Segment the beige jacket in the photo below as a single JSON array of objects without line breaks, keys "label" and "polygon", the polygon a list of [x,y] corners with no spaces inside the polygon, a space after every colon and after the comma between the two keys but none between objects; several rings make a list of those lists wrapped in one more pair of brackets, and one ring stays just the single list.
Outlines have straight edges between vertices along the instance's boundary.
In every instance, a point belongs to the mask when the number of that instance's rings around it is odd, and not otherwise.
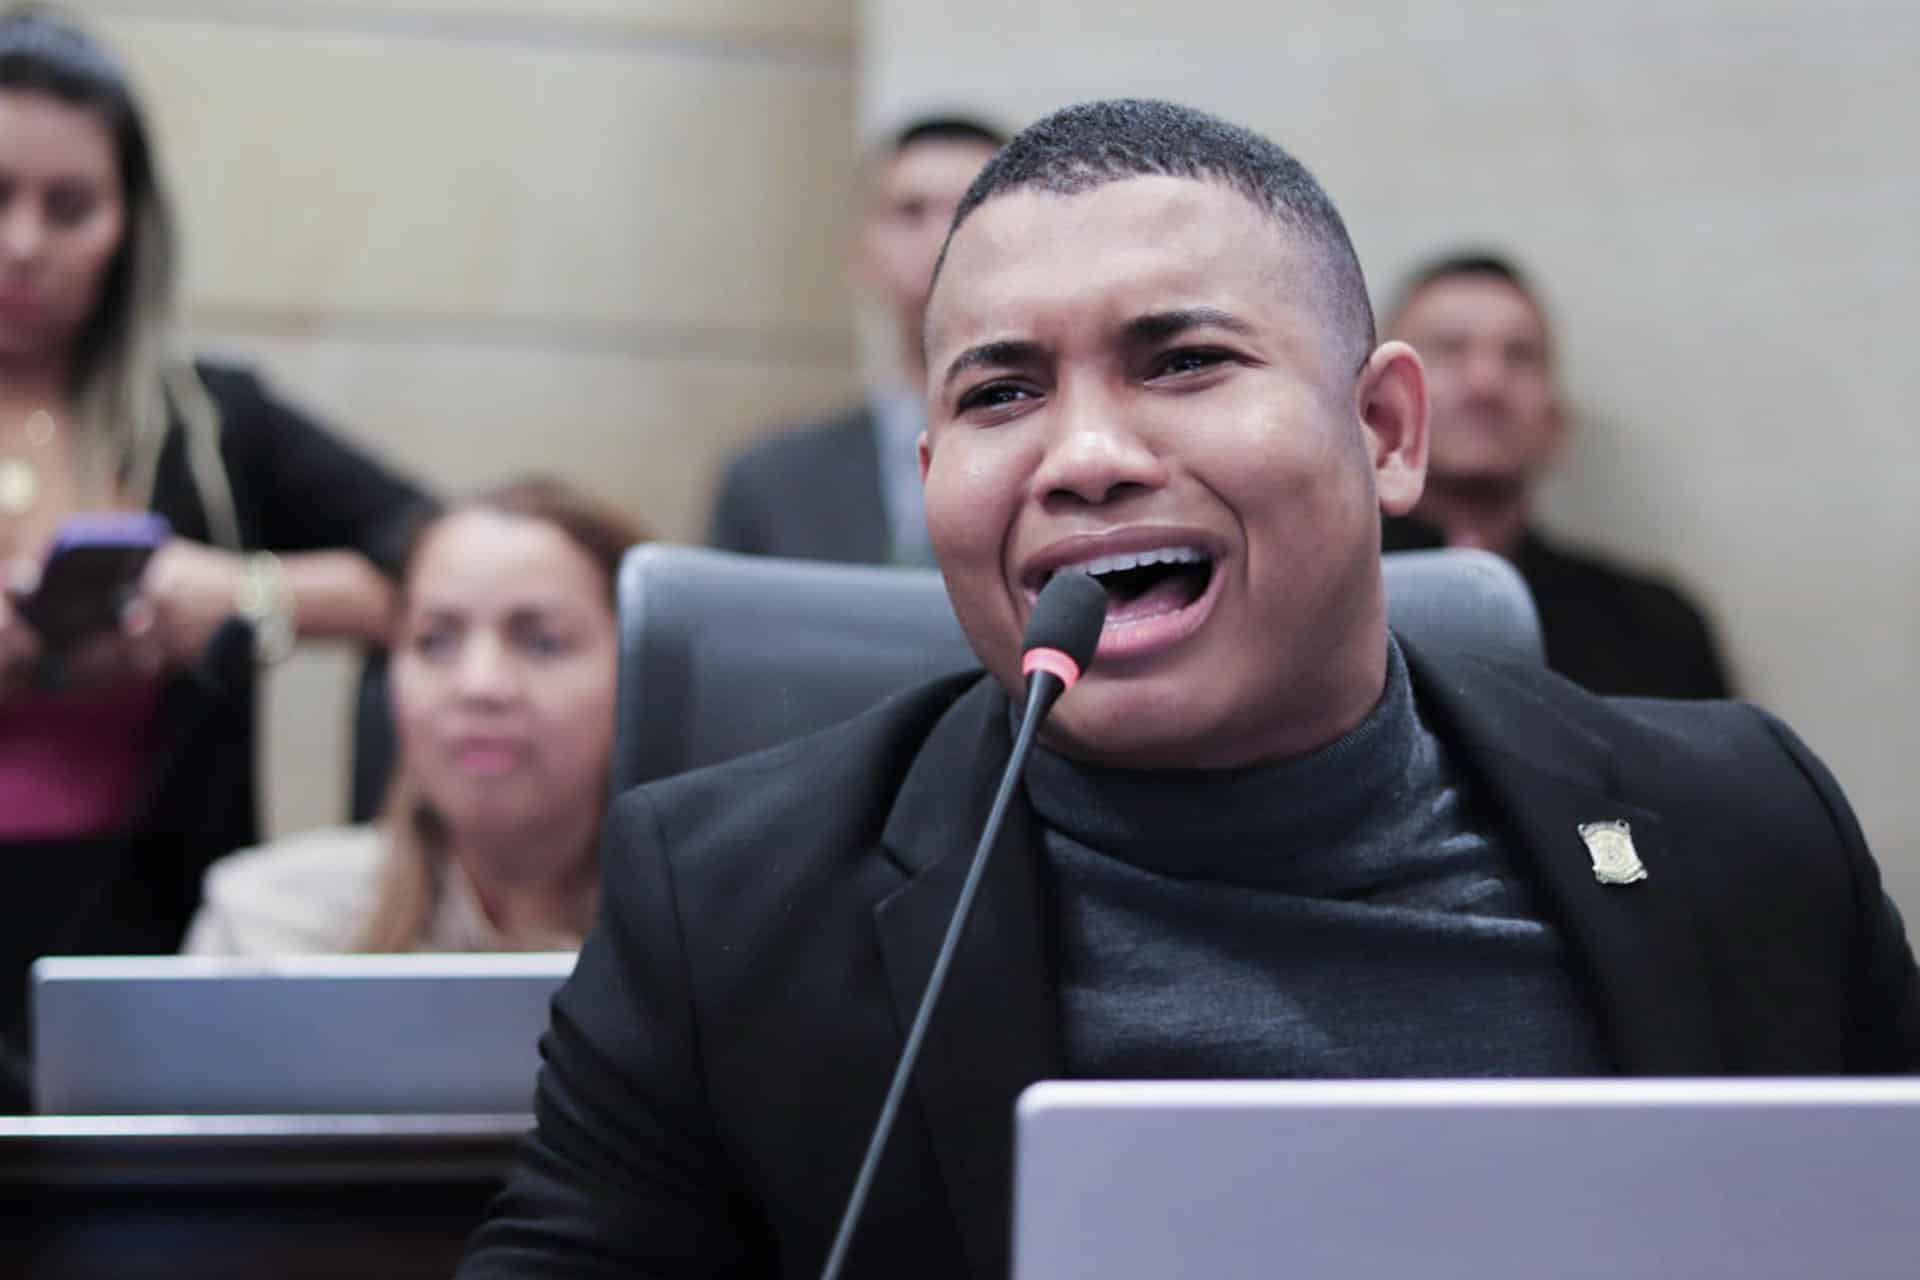
[{"label": "beige jacket", "polygon": [[[189,954],[244,956],[354,952],[373,915],[389,848],[383,831],[377,825],[315,829],[215,861],[204,878],[202,904],[191,924],[182,950]],[[426,934],[416,950],[448,952],[518,950],[489,921],[467,876],[456,863],[449,863]]]}]

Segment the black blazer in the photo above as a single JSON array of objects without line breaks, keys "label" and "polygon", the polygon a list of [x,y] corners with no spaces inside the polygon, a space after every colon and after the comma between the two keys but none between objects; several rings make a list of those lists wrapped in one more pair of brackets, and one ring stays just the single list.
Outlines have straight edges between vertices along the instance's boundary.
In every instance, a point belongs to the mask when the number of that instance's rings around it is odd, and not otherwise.
[{"label": "black blazer", "polygon": [[1597,694],[1677,698],[1726,698],[1734,692],[1716,640],[1702,612],[1682,594],[1662,581],[1622,569],[1604,559],[1566,549],[1530,531],[1516,550],[1512,561],[1527,582],[1542,623],[1542,639],[1549,666]]},{"label": "black blazer", "polygon": [[710,521],[709,544],[722,549],[754,554],[855,563],[887,564],[893,556],[872,413],[863,405],[824,421],[787,430],[748,447],[731,462],[723,479]]},{"label": "black blazer", "polygon": [[[1727,698],[1735,693],[1717,641],[1705,615],[1685,596],[1666,583],[1591,554],[1548,541],[1538,530],[1527,530],[1510,559],[1527,584],[1539,618],[1547,666],[1590,691],[1604,695],[1674,698]],[[1405,517],[1383,522],[1383,551],[1399,551],[1444,546],[1445,537],[1428,526]]]},{"label": "black blazer", "polygon": [[[466,1280],[518,1277],[803,1277],[819,1271],[1010,746],[1005,698],[988,681],[961,676],[901,696],[859,719],[780,749],[629,792],[617,804],[606,841],[603,919],[555,1004],[537,1099],[538,1129],[460,1274]],[[1616,1069],[1650,1075],[1888,1072],[1920,1066],[1920,997],[1913,960],[1853,818],[1832,778],[1781,723],[1744,704],[1601,701],[1547,672],[1407,649],[1421,711],[1502,821],[1562,930]],[[1013,1103],[1026,1084],[1058,1073],[1062,1057],[1041,840],[1031,810],[1016,804],[985,880],[849,1261],[849,1277],[999,1277],[1008,1267]],[[1627,887],[1598,884],[1577,823],[1628,818],[1649,879]]]}]

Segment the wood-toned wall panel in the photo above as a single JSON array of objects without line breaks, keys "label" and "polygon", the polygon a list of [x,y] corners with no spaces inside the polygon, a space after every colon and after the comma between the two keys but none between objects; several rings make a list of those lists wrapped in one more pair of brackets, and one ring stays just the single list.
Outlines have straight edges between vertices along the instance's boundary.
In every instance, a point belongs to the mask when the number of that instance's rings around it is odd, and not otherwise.
[{"label": "wood-toned wall panel", "polygon": [[851,163],[851,85],[843,69],[775,60],[744,61],[682,56],[646,48],[552,46],[133,18],[112,20],[107,31],[128,52],[157,112],[186,229],[191,299],[241,326],[261,314],[364,315],[545,324],[612,332],[673,330],[738,342],[742,334],[817,348],[847,341],[841,244]]},{"label": "wood-toned wall panel", "polygon": [[249,362],[268,374],[276,390],[452,495],[531,469],[554,471],[632,508],[662,537],[698,540],[703,529],[712,486],[725,455],[758,432],[834,406],[851,393],[851,376],[845,368],[785,365],[706,356],[631,357],[613,353],[479,346],[458,342],[388,343],[331,338],[305,339],[217,333],[208,335],[203,349]]},{"label": "wood-toned wall panel", "polygon": [[291,28],[341,28],[420,30],[463,37],[514,38],[538,43],[598,36],[616,39],[698,41],[716,52],[776,51],[830,57],[844,57],[857,41],[857,25],[854,0],[190,0],[81,0],[72,7],[98,20],[126,17],[188,17]]}]

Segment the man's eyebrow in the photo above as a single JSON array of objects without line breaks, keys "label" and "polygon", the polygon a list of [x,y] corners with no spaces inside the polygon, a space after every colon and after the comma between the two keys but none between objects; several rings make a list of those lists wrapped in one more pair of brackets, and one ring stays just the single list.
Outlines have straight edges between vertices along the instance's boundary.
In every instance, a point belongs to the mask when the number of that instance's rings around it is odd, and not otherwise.
[{"label": "man's eyebrow", "polygon": [[1147,344],[1162,342],[1197,328],[1215,328],[1250,337],[1254,331],[1252,325],[1227,311],[1212,306],[1199,306],[1143,314],[1127,322],[1123,332],[1129,342]]},{"label": "man's eyebrow", "polygon": [[942,381],[943,388],[949,386],[965,372],[983,367],[1031,364],[1040,360],[1042,352],[1039,344],[1030,341],[1004,340],[982,344],[965,350],[948,365]]}]

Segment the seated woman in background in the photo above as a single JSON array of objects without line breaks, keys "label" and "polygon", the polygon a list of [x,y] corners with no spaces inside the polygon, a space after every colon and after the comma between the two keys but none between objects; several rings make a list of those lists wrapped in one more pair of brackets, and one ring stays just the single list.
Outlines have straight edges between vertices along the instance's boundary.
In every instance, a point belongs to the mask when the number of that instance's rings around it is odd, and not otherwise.
[{"label": "seated woman in background", "polygon": [[[177,244],[170,207],[138,101],[119,62],[74,25],[36,6],[0,12],[0,580],[0,973],[0,1095],[18,1067],[28,963],[46,953],[173,951],[179,944],[212,859],[257,841],[254,674],[306,637],[381,640],[392,612],[392,587],[378,567],[425,500],[415,487],[274,398],[246,371],[194,363],[180,345],[176,323]],[[143,565],[129,557],[123,582],[48,574],[50,549],[79,537],[76,521],[142,525],[140,536],[159,545]],[[84,622],[54,628],[49,596],[84,609]]]},{"label": "seated woman in background", "polygon": [[207,873],[204,905],[188,933],[188,953],[241,955],[359,951],[558,949],[577,948],[591,922],[598,888],[597,850],[613,735],[617,656],[615,585],[621,553],[643,537],[638,528],[553,481],[525,480],[455,507],[424,526],[405,562],[389,683],[398,747],[398,765],[383,815],[375,825],[305,833],[222,860]]}]

